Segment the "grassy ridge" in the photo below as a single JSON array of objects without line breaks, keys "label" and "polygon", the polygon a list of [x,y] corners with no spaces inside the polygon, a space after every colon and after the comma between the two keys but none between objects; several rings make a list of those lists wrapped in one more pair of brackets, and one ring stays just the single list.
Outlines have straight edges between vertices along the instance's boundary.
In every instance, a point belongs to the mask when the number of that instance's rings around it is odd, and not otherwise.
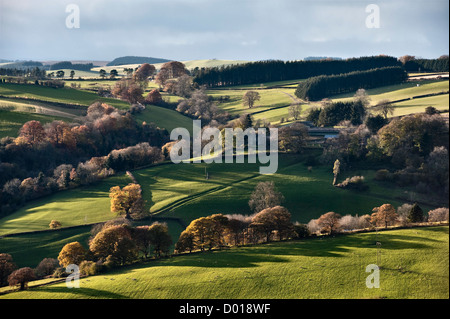
[{"label": "grassy ridge", "polygon": [[[35,288],[28,291],[8,294],[0,298],[71,298],[156,298],[189,299],[202,298],[206,299],[223,298],[227,299],[240,298],[293,299],[312,298],[323,299],[337,298],[406,298],[449,298],[448,276],[449,258],[449,243],[448,226],[436,227],[385,231],[378,234],[372,233],[355,234],[331,238],[275,243],[250,247],[233,248],[225,251],[182,256],[145,264],[127,267],[111,273],[81,279],[79,289],[67,289],[64,283]],[[366,284],[366,265],[377,263],[377,250],[376,241],[381,241],[380,276],[380,288],[367,289]]]}]

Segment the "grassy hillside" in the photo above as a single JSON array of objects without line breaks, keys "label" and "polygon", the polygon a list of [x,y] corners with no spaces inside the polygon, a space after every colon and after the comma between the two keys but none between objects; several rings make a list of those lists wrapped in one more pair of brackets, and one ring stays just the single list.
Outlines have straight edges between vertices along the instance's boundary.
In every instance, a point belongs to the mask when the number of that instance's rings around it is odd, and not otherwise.
[{"label": "grassy hillside", "polygon": [[[374,171],[353,170],[342,174],[340,179],[356,175],[364,175],[370,191],[364,192],[357,192],[336,188],[331,185],[332,175],[330,167],[314,167],[311,173],[294,155],[280,158],[278,173],[271,175],[259,175],[258,164],[177,164],[162,165],[134,171],[133,174],[142,187],[144,198],[147,202],[147,209],[159,216],[180,217],[187,223],[196,218],[216,213],[231,214],[238,213],[248,215],[252,213],[248,206],[248,201],[255,186],[262,181],[273,181],[285,198],[284,205],[291,211],[293,221],[306,222],[329,211],[334,211],[342,215],[371,213],[372,209],[385,203],[390,203],[397,207],[410,199],[406,189],[373,181]],[[105,221],[115,217],[110,211],[109,188],[116,185],[124,186],[131,181],[125,174],[103,180],[97,184],[56,193],[29,203],[12,214],[0,220],[0,235],[49,229],[48,225],[52,219],[60,221],[64,227]],[[421,205],[426,213],[432,206]],[[178,229],[178,233],[173,232],[175,241],[182,230]],[[210,179],[205,180],[205,166]],[[411,196],[417,195],[411,191]]]},{"label": "grassy hillside", "polygon": [[152,105],[147,105],[145,110],[134,116],[140,122],[155,123],[158,127],[168,129],[166,130],[170,133],[172,129],[179,127],[185,128],[192,132],[192,119],[181,114],[176,111]]},{"label": "grassy hillside", "polygon": [[[449,111],[449,95],[445,94],[429,97],[415,99],[411,99],[416,96],[446,92],[449,90],[449,80],[428,80],[426,81],[415,81],[373,89],[366,90],[371,100],[371,106],[384,99],[388,99],[392,101],[404,99],[409,99],[411,100],[395,103],[396,109],[393,116],[405,115],[424,112],[426,107],[432,106],[441,111]],[[295,92],[296,85],[286,87],[263,89],[257,90],[261,97],[252,109],[244,106],[242,98],[247,89],[252,89],[252,87],[223,89],[212,89],[207,91],[208,94],[216,98],[223,96],[230,96],[229,101],[218,105],[223,109],[234,114],[254,113],[254,119],[266,120],[272,124],[280,124],[282,117],[285,121],[290,118],[289,113],[289,105],[296,101]],[[315,107],[320,107],[320,103],[316,102],[302,103],[302,116],[306,116],[310,108]],[[344,94],[330,97],[334,102],[352,100],[354,94]],[[376,114],[376,111],[372,109],[371,112]]]},{"label": "grassy hillside", "polygon": [[8,83],[2,83],[0,86],[0,95],[7,97],[15,97],[35,99],[46,101],[71,104],[75,104],[84,106],[88,106],[97,101],[102,101],[120,109],[129,109],[129,104],[123,101],[117,99],[101,97],[94,93],[83,90],[79,90],[67,87],[60,89],[58,89],[33,85],[27,85]]},{"label": "grassy hillside", "polygon": [[[449,278],[448,274],[449,260],[449,239],[448,226],[396,230],[348,235],[334,238],[316,239],[268,244],[251,247],[234,248],[224,251],[174,257],[169,259],[119,269],[114,272],[80,279],[80,289],[68,289],[64,283],[56,284],[0,296],[0,298],[41,298],[45,299],[58,298],[62,299],[93,298],[149,298],[194,299],[198,298],[211,299],[219,298],[228,299],[238,298],[245,299],[302,299],[383,298],[420,299],[449,298]],[[375,264],[379,261],[380,268],[380,288],[366,288],[366,279],[369,274],[365,271],[368,264]],[[377,241],[381,242],[380,254],[377,262]]]},{"label": "grassy hillside", "polygon": [[18,137],[18,132],[21,127],[25,123],[32,120],[37,120],[44,124],[45,123],[51,122],[54,120],[68,120],[65,118],[57,117],[49,115],[39,114],[24,112],[9,111],[8,109],[2,109],[0,106],[0,139],[7,136],[14,137]]},{"label": "grassy hillside", "polygon": [[0,235],[15,233],[49,229],[48,225],[52,219],[60,221],[63,227],[81,225],[105,221],[115,217],[110,211],[109,189],[117,185],[124,186],[132,181],[127,175],[123,174],[106,179],[96,184],[65,191],[61,191],[53,194],[30,202],[11,215],[0,219]]},{"label": "grassy hillside", "polygon": [[80,77],[83,78],[99,78],[99,73],[97,72],[89,71],[85,71],[70,69],[59,69],[57,70],[46,71],[48,73],[54,72],[55,75],[58,71],[62,71],[66,74],[64,74],[64,79],[70,79],[70,74],[72,70],[76,73],[75,74],[73,78],[76,79]]}]

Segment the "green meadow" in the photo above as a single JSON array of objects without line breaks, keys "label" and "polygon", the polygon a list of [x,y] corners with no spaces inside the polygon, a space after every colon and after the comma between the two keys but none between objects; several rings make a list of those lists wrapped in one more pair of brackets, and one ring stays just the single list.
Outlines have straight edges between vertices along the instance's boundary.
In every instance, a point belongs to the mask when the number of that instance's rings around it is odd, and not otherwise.
[{"label": "green meadow", "polygon": [[[159,165],[134,171],[133,174],[143,189],[143,194],[150,212],[157,215],[182,218],[186,223],[199,217],[215,213],[232,214],[236,213],[248,215],[252,213],[248,206],[248,201],[256,184],[263,181],[273,181],[278,189],[285,197],[284,205],[290,210],[293,220],[305,223],[329,211],[334,211],[340,214],[369,214],[374,208],[388,202],[397,207],[410,199],[404,194],[408,189],[391,186],[381,184],[373,179],[375,171],[355,170],[342,173],[339,180],[356,175],[364,175],[369,188],[368,192],[358,192],[340,189],[332,186],[333,175],[330,167],[318,166],[309,171],[306,166],[295,157],[281,157],[277,173],[272,175],[259,175],[259,164],[175,164]],[[48,225],[52,219],[60,221],[63,226],[81,225],[105,221],[114,217],[110,212],[109,201],[109,189],[116,185],[124,186],[132,181],[124,174],[105,179],[96,184],[59,192],[28,203],[9,216],[0,219],[0,235],[13,233],[48,229]],[[205,168],[209,178],[205,179]]]},{"label": "green meadow", "polygon": [[[278,88],[268,88],[263,84],[262,88],[257,91],[260,95],[261,99],[255,102],[255,106],[250,109],[243,105],[242,97],[246,91],[244,88],[251,89],[254,87],[245,87],[238,89],[234,87],[227,89],[212,89],[207,91],[208,94],[216,98],[223,96],[230,96],[229,101],[219,104],[219,107],[233,114],[252,114],[255,120],[259,119],[264,120],[274,125],[281,124],[282,119],[285,123],[289,123],[293,120],[289,115],[289,105],[296,101],[295,90],[297,84],[286,87]],[[394,103],[396,109],[392,116],[398,116],[424,112],[426,107],[432,106],[441,111],[449,111],[449,95],[444,93],[436,96],[413,99],[413,97],[428,94],[435,94],[449,91],[449,80],[425,80],[423,81],[414,81],[372,89],[366,91],[370,98],[371,106],[384,99],[394,101],[404,99],[410,99],[410,100]],[[302,117],[306,116],[310,108],[317,107],[321,107],[319,102],[302,102]],[[353,99],[353,94],[344,94],[330,97],[334,102],[341,101],[347,101]],[[374,109],[369,111],[376,114]],[[279,82],[273,82],[274,85]]]},{"label": "green meadow", "polygon": [[13,137],[17,137],[19,131],[23,124],[29,121],[34,120],[40,121],[42,124],[50,122],[54,120],[68,120],[66,119],[48,115],[32,113],[22,112],[14,112],[0,108],[0,138],[8,136]]},{"label": "green meadow", "polygon": [[[285,198],[283,205],[288,208],[292,215],[292,221],[306,223],[329,211],[334,211],[342,215],[370,214],[373,208],[389,202],[397,208],[417,194],[405,188],[400,188],[378,182],[373,179],[375,171],[355,169],[341,174],[339,180],[356,175],[363,175],[370,190],[363,192],[358,192],[340,189],[331,185],[333,176],[330,167],[316,166],[310,171],[302,161],[302,157],[280,155],[278,173],[271,175],[260,175],[258,164],[174,164],[170,163],[132,171],[142,189],[147,208],[155,217],[172,217],[181,218],[186,225],[194,219],[216,213],[249,215],[253,213],[249,208],[248,201],[257,183],[264,181],[272,181]],[[0,238],[0,246],[13,253],[13,258],[23,265],[35,267],[43,257],[56,258],[64,244],[80,237],[87,246],[86,239],[89,235],[90,224],[107,221],[116,217],[110,210],[109,188],[118,185],[123,187],[132,181],[127,175],[121,174],[101,181],[96,184],[63,191],[29,202],[12,214],[0,219],[0,235],[19,233],[23,234],[11,237]],[[168,223],[173,242],[176,242],[183,228],[179,223],[169,220]],[[48,231],[50,220],[59,220],[63,227],[84,226],[79,228]],[[435,207],[431,205],[420,205],[425,212]],[[33,234],[29,232],[46,231]],[[209,175],[207,180],[205,172]]]},{"label": "green meadow", "polygon": [[142,112],[135,115],[136,120],[139,122],[155,123],[158,127],[166,129],[169,133],[175,128],[180,127],[188,129],[190,133],[192,130],[192,119],[174,110],[169,109],[152,105],[146,105],[146,108]]},{"label": "green meadow", "polygon": [[[78,289],[68,289],[64,282],[3,295],[0,298],[77,299],[103,298],[124,299],[162,298],[179,299],[236,299],[311,299],[449,299],[448,273],[449,261],[449,239],[448,226],[435,227],[418,228],[346,235],[333,238],[320,238],[296,241],[278,242],[255,246],[235,247],[227,250],[180,256],[121,268],[115,271],[90,277],[82,278]],[[371,274],[365,271],[368,265],[377,263],[380,268],[380,288],[367,288],[365,279]],[[380,241],[381,246],[374,245]]]},{"label": "green meadow", "polygon": [[57,89],[49,87],[37,86],[33,84],[26,85],[10,83],[2,83],[0,86],[0,95],[7,97],[14,97],[34,99],[45,101],[80,105],[83,106],[88,106],[97,101],[102,101],[120,109],[129,109],[129,103],[117,99],[100,97],[95,93],[84,90],[79,90],[68,87],[65,87],[61,89]]}]

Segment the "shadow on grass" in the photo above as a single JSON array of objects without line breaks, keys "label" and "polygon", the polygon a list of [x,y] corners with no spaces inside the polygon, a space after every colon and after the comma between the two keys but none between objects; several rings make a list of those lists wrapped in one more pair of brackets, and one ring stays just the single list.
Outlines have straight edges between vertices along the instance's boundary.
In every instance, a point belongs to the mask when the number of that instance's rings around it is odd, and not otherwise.
[{"label": "shadow on grass", "polygon": [[76,288],[59,287],[51,286],[47,286],[45,287],[41,287],[37,290],[44,292],[59,294],[66,294],[68,293],[79,298],[85,299],[90,298],[99,298],[106,299],[104,298],[117,299],[129,299],[129,297],[119,294],[114,293],[109,291],[89,288],[82,288],[84,287]]},{"label": "shadow on grass", "polygon": [[[378,250],[377,242],[382,244],[378,247],[384,250],[404,250],[411,249],[416,250],[430,248],[429,244],[441,242],[438,240],[418,235],[401,235],[385,232],[378,233],[372,232],[352,235],[346,235],[334,237],[327,237],[289,242],[281,244],[274,243],[269,244],[275,248],[269,252],[273,255],[298,255],[316,257],[344,257],[344,253],[354,249],[371,249]],[[448,233],[448,229],[438,231]]]},{"label": "shadow on grass", "polygon": [[221,268],[249,268],[258,267],[260,263],[284,263],[291,262],[288,256],[325,257],[346,257],[356,249],[373,249],[374,253],[378,248],[377,241],[381,242],[381,249],[386,251],[393,250],[410,250],[432,248],[428,243],[439,243],[439,240],[419,236],[381,233],[372,233],[358,234],[354,235],[340,236],[333,238],[319,238],[294,241],[278,242],[274,242],[252,246],[238,247],[234,247],[230,249],[189,253],[172,257],[167,259],[155,260],[138,265],[134,265],[118,269],[116,270],[121,273],[135,270],[136,268],[161,267],[171,266],[180,267]]}]

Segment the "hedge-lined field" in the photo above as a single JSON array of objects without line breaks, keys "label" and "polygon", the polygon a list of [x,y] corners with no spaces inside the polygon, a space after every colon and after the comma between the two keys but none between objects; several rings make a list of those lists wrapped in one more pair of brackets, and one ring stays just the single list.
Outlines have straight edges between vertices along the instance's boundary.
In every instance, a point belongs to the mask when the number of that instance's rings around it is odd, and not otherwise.
[{"label": "hedge-lined field", "polygon": [[[198,298],[211,299],[217,298],[230,299],[236,298],[247,299],[302,299],[306,298],[325,299],[360,299],[373,298],[426,299],[449,298],[449,239],[448,226],[441,226],[387,231],[355,234],[337,237],[273,243],[249,247],[235,247],[229,250],[180,256],[119,269],[113,272],[80,279],[80,288],[67,289],[65,282],[0,296],[0,298],[25,298],[59,299],[96,298],[132,299],[149,298],[194,299]],[[366,288],[367,275],[366,266],[378,263],[380,267],[380,288]],[[381,242],[380,254],[378,259],[376,241]]]}]

